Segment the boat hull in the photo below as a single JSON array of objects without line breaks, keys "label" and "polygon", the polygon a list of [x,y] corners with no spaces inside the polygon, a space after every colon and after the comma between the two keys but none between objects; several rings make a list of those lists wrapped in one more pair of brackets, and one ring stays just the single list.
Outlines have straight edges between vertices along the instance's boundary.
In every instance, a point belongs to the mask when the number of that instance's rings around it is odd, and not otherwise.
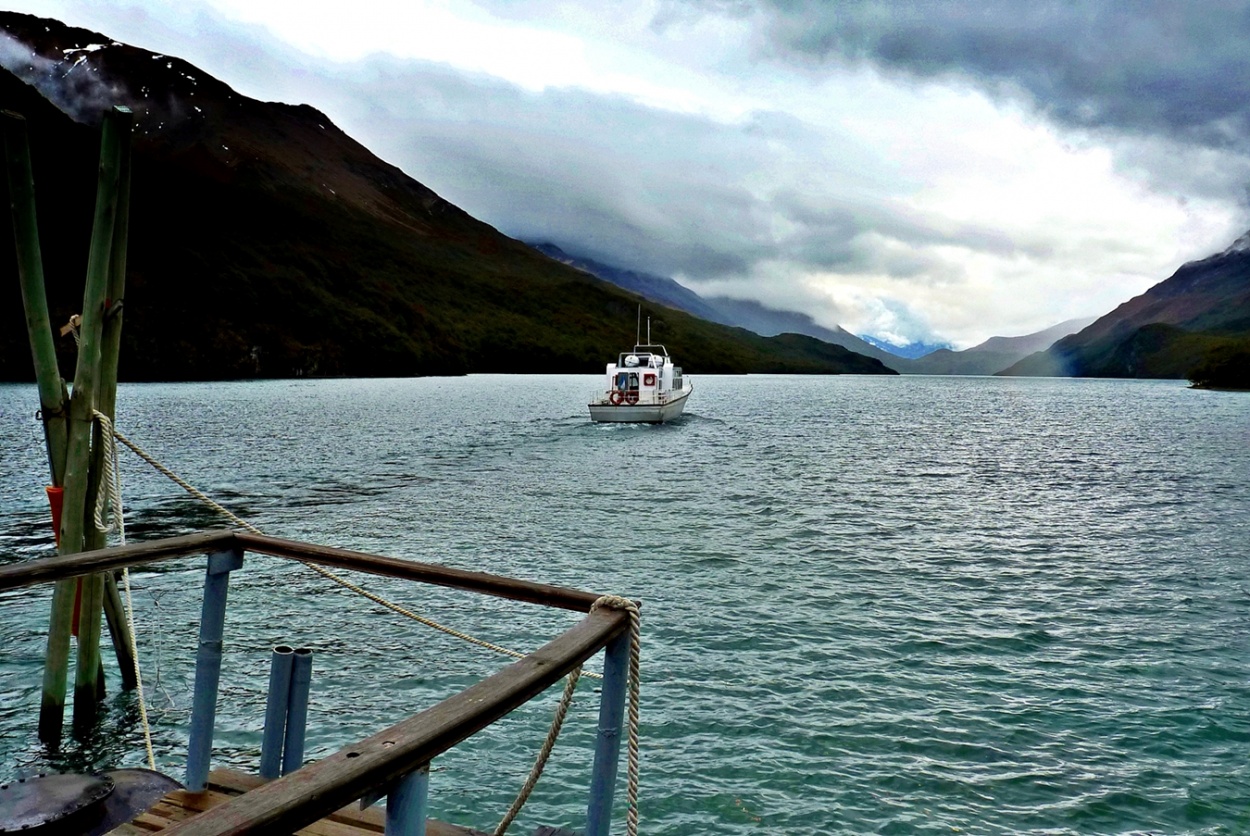
[{"label": "boat hull", "polygon": [[686,391],[662,403],[626,404],[614,405],[607,401],[591,402],[589,406],[591,421],[603,423],[665,423],[681,416],[686,402],[692,389]]}]

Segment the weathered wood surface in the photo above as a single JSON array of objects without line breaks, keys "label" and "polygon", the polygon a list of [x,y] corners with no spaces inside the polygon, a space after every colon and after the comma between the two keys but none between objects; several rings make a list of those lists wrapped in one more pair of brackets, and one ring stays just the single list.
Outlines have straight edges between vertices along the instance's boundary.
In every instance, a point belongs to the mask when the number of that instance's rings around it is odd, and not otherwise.
[{"label": "weathered wood surface", "polygon": [[[210,773],[208,789],[200,794],[180,790],[170,793],[150,810],[129,823],[110,832],[110,836],[145,836],[166,831],[206,810],[210,810],[263,785],[265,779],[232,770],[218,769]],[[361,811],[355,803],[332,812],[322,819],[294,832],[298,836],[373,836],[384,833],[385,811],[380,805]],[[486,836],[478,831],[429,819],[427,823],[427,836]]]},{"label": "weathered wood surface", "polygon": [[56,580],[182,557],[198,555],[230,548],[234,542],[234,534],[229,531],[223,530],[182,536],[68,555],[61,555],[0,566],[0,591],[27,587]]},{"label": "weathered wood surface", "polygon": [[322,565],[413,580],[440,586],[451,587],[514,600],[583,612],[587,612],[599,596],[595,594],[567,588],[525,581],[479,572],[460,570],[442,566],[324,546],[314,545],[271,537],[241,533],[236,536],[239,544],[248,551],[293,558]]},{"label": "weathered wood surface", "polygon": [[475,592],[525,602],[587,613],[600,595],[584,591],[413,561],[263,536],[219,530],[105,549],[0,566],[0,591],[25,587],[52,581],[214,551],[238,548],[253,552]]},{"label": "weathered wood surface", "polygon": [[212,817],[197,817],[166,831],[179,836],[231,836],[293,832],[308,825],[380,787],[386,787],[545,690],[629,627],[629,614],[622,610],[601,609],[591,614],[568,631],[525,658],[448,699],[377,734],[221,805]]}]

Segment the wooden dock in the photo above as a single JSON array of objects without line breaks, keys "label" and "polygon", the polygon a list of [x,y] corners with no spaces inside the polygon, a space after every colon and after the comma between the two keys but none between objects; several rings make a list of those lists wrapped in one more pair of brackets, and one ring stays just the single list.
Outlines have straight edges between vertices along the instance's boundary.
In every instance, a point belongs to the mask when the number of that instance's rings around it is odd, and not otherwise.
[{"label": "wooden dock", "polygon": [[[146,836],[166,830],[191,819],[203,812],[224,803],[265,783],[261,777],[227,769],[215,769],[210,774],[207,790],[195,794],[181,789],[169,793],[151,809],[132,822],[109,832],[109,836]],[[382,804],[361,811],[357,803],[342,808],[316,823],[295,831],[296,836],[375,836],[385,832],[385,813]],[[433,820],[427,820],[426,836],[488,836],[482,832]]]}]

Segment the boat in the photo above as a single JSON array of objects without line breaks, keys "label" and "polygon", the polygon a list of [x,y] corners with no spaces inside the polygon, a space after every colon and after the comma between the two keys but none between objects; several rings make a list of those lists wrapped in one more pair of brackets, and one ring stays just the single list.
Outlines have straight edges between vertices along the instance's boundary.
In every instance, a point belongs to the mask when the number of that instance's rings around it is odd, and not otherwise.
[{"label": "boat", "polygon": [[632,351],[620,353],[616,363],[609,363],[606,368],[606,390],[600,393],[588,404],[591,421],[607,423],[665,423],[681,416],[687,400],[693,389],[691,382],[683,376],[682,368],[675,366],[664,345],[635,344]]}]

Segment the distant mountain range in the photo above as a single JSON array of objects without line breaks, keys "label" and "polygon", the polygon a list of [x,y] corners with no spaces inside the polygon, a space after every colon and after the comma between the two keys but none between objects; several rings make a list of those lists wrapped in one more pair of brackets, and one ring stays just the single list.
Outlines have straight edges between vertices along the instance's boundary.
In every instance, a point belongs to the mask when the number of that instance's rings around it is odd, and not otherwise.
[{"label": "distant mountain range", "polygon": [[[48,300],[57,325],[79,310],[94,198],[101,111],[106,104],[127,104],[136,114],[129,266],[121,372],[126,379],[202,379],[307,375],[395,376],[476,372],[592,372],[631,343],[640,301],[655,331],[689,372],[1024,374],[1193,378],[1213,386],[1236,380],[1250,359],[1250,233],[1223,253],[1184,266],[1171,278],[1095,321],[1071,321],[1026,337],[995,338],[966,351],[937,350],[916,358],[899,357],[838,327],[821,327],[807,315],[723,297],[703,298],[672,280],[578,258],[546,243],[532,248],[477,220],[367,150],[314,108],[251,100],[178,58],[114,42],[104,35],[23,14],[0,12],[0,106],[25,115],[30,132]],[[11,234],[0,234],[0,381],[32,379]],[[0,225],[8,225],[7,185],[0,180]],[[62,370],[73,368],[73,342],[63,341]]]},{"label": "distant mountain range", "polygon": [[[44,263],[51,314],[58,325],[79,311],[94,198],[101,112],[106,105],[123,104],[135,111],[133,186],[121,375],[128,379],[201,379],[306,375],[396,376],[477,372],[596,372],[633,341],[639,296],[554,261],[464,212],[360,145],[314,108],[250,100],[186,61],[115,42],[108,36],[27,15],[0,11],[0,107],[25,115],[30,134]],[[895,373],[876,360],[807,336],[768,337],[694,317],[666,303],[643,302],[657,339],[667,345],[688,372]],[[30,380],[33,376],[18,286],[12,233],[0,233],[0,380]],[[73,344],[63,340],[62,371],[73,370]],[[0,197],[0,225],[10,227],[8,200]]]},{"label": "distant mountain range", "polygon": [[[1226,365],[1228,370],[1208,384],[1218,385],[1221,380],[1232,380],[1238,369],[1232,358],[1241,357],[1250,365],[1250,233],[1245,234],[1224,252],[1184,265],[1168,278],[1077,332],[1003,370],[1003,375],[1029,375],[1099,377],[1202,378],[1198,371],[1204,367]],[[1240,379],[1246,378],[1246,369],[1240,369]]]},{"label": "distant mountain range", "polygon": [[[568,253],[552,242],[532,244],[536,249],[554,259],[653,300],[683,310],[711,321],[747,329],[768,336],[786,333],[803,334],[875,358],[890,368],[904,374],[991,375],[1093,322],[1094,318],[1070,320],[1036,333],[1018,337],[994,337],[975,347],[961,351],[944,348],[930,349],[921,356],[899,356],[898,347],[884,348],[879,341],[859,337],[841,328],[831,329],[819,325],[807,314],[768,308],[756,302],[720,297],[703,297],[670,278],[634,271]],[[923,350],[923,346],[914,343],[911,348]]]},{"label": "distant mountain range", "polygon": [[917,359],[907,368],[908,373],[922,374],[977,375],[992,375],[1033,353],[1048,347],[1057,340],[1080,330],[1094,321],[1093,317],[1065,321],[1042,331],[1018,337],[993,337],[978,345],[961,351],[940,349]]}]

